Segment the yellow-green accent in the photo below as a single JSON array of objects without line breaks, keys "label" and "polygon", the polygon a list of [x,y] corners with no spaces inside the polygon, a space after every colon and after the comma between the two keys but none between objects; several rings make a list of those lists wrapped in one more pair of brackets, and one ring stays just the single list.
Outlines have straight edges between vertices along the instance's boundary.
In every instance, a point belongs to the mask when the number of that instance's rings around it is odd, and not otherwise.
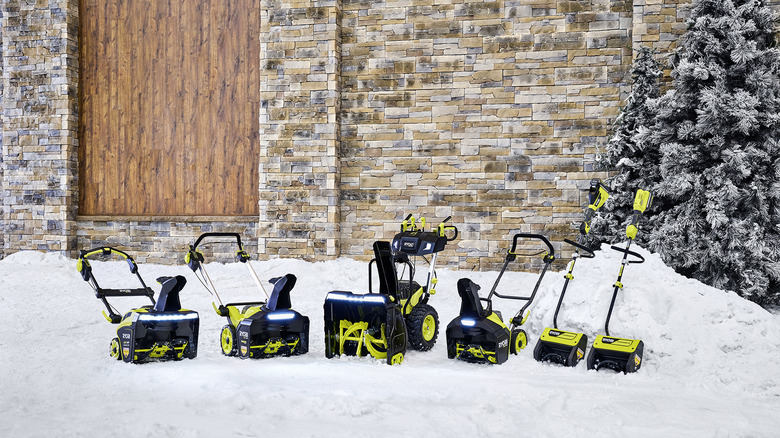
[{"label": "yellow-green accent", "polygon": [[77,262],[77,270],[78,272],[82,272],[83,269],[90,266],[89,262],[85,259],[81,258],[79,258]]},{"label": "yellow-green accent", "polygon": [[[403,300],[400,301],[401,306],[404,311],[404,316],[409,315],[414,308],[418,305],[423,296],[424,292],[422,287],[419,287],[409,299]],[[407,302],[410,304],[407,306]]]},{"label": "yellow-green accent", "polygon": [[262,305],[255,306],[249,307],[246,311],[242,312],[235,306],[227,306],[228,314],[231,324],[236,327],[238,326],[239,322],[256,313],[260,312],[262,309]]},{"label": "yellow-green accent", "polygon": [[[262,354],[277,354],[282,347],[289,347],[291,351],[294,351],[298,345],[301,339],[296,339],[292,344],[279,340],[275,341],[269,340],[266,344],[254,346],[251,346],[250,349],[262,349]],[[254,356],[254,353],[250,352],[250,356]]]},{"label": "yellow-green accent", "polygon": [[[627,353],[634,353],[638,347],[641,340],[628,339],[622,338],[609,337],[602,335],[598,335],[594,343],[592,348]],[[614,342],[610,343],[603,342],[604,338],[610,339],[614,339]]]},{"label": "yellow-green accent", "polygon": [[122,252],[110,247],[104,247],[97,249],[87,253],[81,257],[86,258],[97,254],[112,253],[126,259],[128,258],[128,256]]},{"label": "yellow-green accent", "polygon": [[396,353],[391,359],[391,365],[399,365],[403,363],[404,357],[403,353]]},{"label": "yellow-green accent", "polygon": [[119,342],[118,338],[113,338],[110,344],[110,356],[118,360],[121,360],[122,358],[121,346]]},{"label": "yellow-green accent", "polygon": [[507,328],[507,327],[494,311],[493,313],[486,318],[489,320],[503,328]]},{"label": "yellow-green accent", "polygon": [[224,327],[221,333],[220,339],[221,343],[221,347],[224,354],[229,355],[231,354],[235,346],[235,339],[233,333],[229,327]]},{"label": "yellow-green accent", "polygon": [[426,342],[430,342],[433,338],[436,332],[436,321],[433,315],[428,314],[424,319],[422,325],[422,334],[423,338]]},{"label": "yellow-green accent", "polygon": [[604,205],[608,198],[609,194],[602,184],[599,184],[599,195],[596,200],[595,204],[591,204],[587,207],[591,209],[591,210],[595,211]]},{"label": "yellow-green accent", "polygon": [[[355,323],[345,320],[339,320],[339,355],[344,354],[344,344],[348,341],[353,341],[358,343],[356,353],[357,356],[362,356],[362,348],[364,345],[373,358],[384,359],[387,357],[387,342],[385,334],[386,329],[383,323],[380,328],[381,338],[376,338],[368,334],[368,322],[363,321]],[[386,351],[381,351],[376,347],[383,347]]]},{"label": "yellow-green accent", "polygon": [[638,189],[634,200],[633,209],[640,212],[644,213],[646,209],[650,205],[651,201],[651,194],[649,191]]},{"label": "yellow-green accent", "polygon": [[492,363],[497,363],[495,351],[489,351],[485,350],[480,346],[473,346],[465,347],[461,344],[456,344],[456,356],[459,357],[465,352],[470,354],[473,357],[486,360]]},{"label": "yellow-green accent", "polygon": [[565,275],[565,278],[569,280],[573,280],[574,278],[573,274],[570,273],[570,272]]},{"label": "yellow-green accent", "polygon": [[524,331],[520,331],[515,338],[514,342],[515,352],[517,352],[523,349],[527,346],[527,336],[525,332]]},{"label": "yellow-green accent", "polygon": [[445,232],[448,230],[453,230],[457,228],[453,226],[447,226],[443,223],[440,223],[437,228],[437,232],[439,237],[445,237]]},{"label": "yellow-green accent", "polygon": [[519,326],[520,325],[523,325],[526,321],[530,315],[530,310],[527,310],[525,315],[520,322]]},{"label": "yellow-green accent", "polygon": [[431,286],[429,290],[429,294],[433,296],[436,292],[435,287],[438,282],[438,279],[434,277],[434,278],[431,279]]},{"label": "yellow-green accent", "polygon": [[[582,333],[569,332],[557,329],[545,328],[540,338],[540,341],[543,341],[563,345],[572,347],[578,345],[583,335]],[[549,333],[552,331],[560,333],[560,334],[556,336]]]},{"label": "yellow-green accent", "polygon": [[635,225],[631,224],[627,226],[626,233],[628,239],[635,239],[638,232],[638,228]]},{"label": "yellow-green accent", "polygon": [[203,253],[197,250],[189,250],[185,255],[185,264],[189,264],[192,259],[193,252],[195,254],[199,254],[203,259]]},{"label": "yellow-green accent", "polygon": [[612,286],[617,287],[621,289],[624,287],[623,283],[618,281],[619,282],[617,282]]},{"label": "yellow-green accent", "polygon": [[[186,341],[182,346],[178,347],[173,347],[166,343],[156,343],[149,349],[136,349],[134,353],[142,353],[149,352],[148,358],[156,359],[164,357],[168,352],[173,351],[177,360],[183,356],[184,351],[188,344]],[[133,359],[137,360],[139,356],[135,355]]]}]

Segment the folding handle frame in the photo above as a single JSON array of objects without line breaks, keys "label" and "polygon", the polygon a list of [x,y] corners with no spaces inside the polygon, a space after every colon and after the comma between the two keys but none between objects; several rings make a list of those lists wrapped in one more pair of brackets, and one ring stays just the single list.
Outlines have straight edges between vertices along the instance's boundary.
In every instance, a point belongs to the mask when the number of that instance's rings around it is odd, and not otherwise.
[{"label": "folding handle frame", "polygon": [[509,251],[509,255],[516,255],[516,249],[519,238],[525,238],[541,240],[548,248],[548,254],[554,255],[554,249],[552,245],[548,239],[544,236],[539,234],[523,233],[514,234],[512,247]]}]

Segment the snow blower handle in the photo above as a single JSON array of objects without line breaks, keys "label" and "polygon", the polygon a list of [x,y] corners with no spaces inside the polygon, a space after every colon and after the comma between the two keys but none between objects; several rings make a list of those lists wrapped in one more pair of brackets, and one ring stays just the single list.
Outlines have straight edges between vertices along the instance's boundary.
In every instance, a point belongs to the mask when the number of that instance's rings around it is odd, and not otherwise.
[{"label": "snow blower handle", "polygon": [[[454,241],[458,236],[458,230],[456,226],[452,225],[446,227],[445,223],[451,220],[453,216],[449,216],[443,220],[437,227],[439,237],[445,237],[448,242]],[[450,238],[446,236],[445,232],[450,230],[454,231],[454,237]]]},{"label": "snow blower handle", "polygon": [[540,240],[546,245],[548,249],[547,254],[543,255],[546,262],[548,257],[554,258],[554,249],[552,245],[546,237],[542,235],[538,234],[519,233],[514,235],[513,239],[513,243],[511,248],[508,252],[507,258],[511,258],[513,260],[516,256],[516,250],[518,239],[523,238],[535,239]]},{"label": "snow blower handle", "polygon": [[634,210],[631,223],[627,226],[626,233],[628,239],[632,240],[636,237],[638,230],[637,226],[647,208],[649,208],[652,202],[653,198],[652,194],[649,191],[638,189],[635,198],[633,208]]},{"label": "snow blower handle", "polygon": [[205,239],[209,237],[232,237],[236,238],[237,243],[239,250],[244,250],[242,245],[240,236],[238,233],[216,232],[208,232],[200,235],[192,246],[192,248],[196,250],[200,243]]},{"label": "snow blower handle", "polygon": [[579,250],[582,250],[586,252],[583,254],[579,254],[579,256],[586,258],[592,258],[596,257],[594,251],[590,248],[586,246],[576,242],[569,239],[564,239],[564,242],[573,246]]}]

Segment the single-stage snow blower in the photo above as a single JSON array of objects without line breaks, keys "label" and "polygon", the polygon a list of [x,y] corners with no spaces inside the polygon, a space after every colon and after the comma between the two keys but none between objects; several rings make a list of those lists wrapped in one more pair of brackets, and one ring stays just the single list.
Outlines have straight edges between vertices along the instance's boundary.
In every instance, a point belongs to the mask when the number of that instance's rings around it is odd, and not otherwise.
[{"label": "single-stage snow blower", "polygon": [[[425,231],[425,218],[420,218],[418,222],[409,214],[401,225],[401,232],[395,235],[392,242],[376,241],[373,245],[374,257],[369,263],[369,294],[362,294],[340,291],[329,292],[324,303],[326,357],[331,358],[337,355],[364,356],[369,355],[378,359],[384,359],[389,365],[402,363],[408,345],[415,350],[426,351],[433,347],[437,339],[439,322],[437,312],[428,303],[430,296],[436,293],[435,287],[437,283],[435,268],[438,253],[444,250],[447,243],[458,237],[457,227],[445,224],[452,218],[447,218],[432,231]],[[431,255],[425,286],[415,280],[415,264],[410,257],[424,258]],[[371,280],[372,268],[375,263],[379,276],[379,292],[374,294]],[[400,263],[404,268],[399,275],[397,267]],[[448,231],[455,231],[452,237],[447,236]]]},{"label": "single-stage snow blower", "polygon": [[[88,250],[80,250],[77,267],[83,279],[95,290],[96,297],[101,300],[108,311],[108,315],[104,310],[103,315],[111,324],[118,324],[117,335],[110,343],[110,356],[120,360],[137,363],[155,360],[180,360],[185,357],[191,359],[196,358],[199,322],[198,312],[181,308],[179,293],[186,283],[186,279],[182,276],[168,277],[160,277],[156,280],[163,286],[157,301],[154,298],[154,291],[146,285],[139,273],[137,264],[126,252],[110,247],[101,247]],[[115,289],[101,287],[95,279],[88,258],[98,256],[118,256],[126,260],[132,273],[138,278],[142,287]],[[149,298],[152,304],[133,309],[121,316],[108,301],[108,297],[129,297],[132,296],[144,296]]]},{"label": "single-stage snow blower", "polygon": [[[242,246],[241,239],[237,233],[224,233],[214,232],[200,235],[185,256],[185,261],[204,286],[219,301],[219,306],[212,302],[212,306],[217,314],[227,319],[227,324],[221,329],[220,342],[222,353],[227,356],[237,355],[242,358],[264,358],[304,354],[308,351],[309,341],[309,319],[291,308],[290,292],[296,283],[296,277],[291,274],[269,280],[274,288],[269,296],[256,273],[249,262],[250,258]],[[197,249],[205,239],[216,238],[230,238],[228,243],[232,243],[234,238],[237,245],[236,259],[245,265],[255,283],[266,296],[267,301],[258,301],[223,304],[214,284],[203,266],[204,255]],[[213,241],[209,243],[227,243]]]},{"label": "single-stage snow blower", "polygon": [[[637,191],[633,207],[634,211],[632,221],[628,226],[626,232],[628,240],[624,249],[617,246],[611,246],[612,249],[623,253],[623,257],[605,323],[605,335],[597,335],[587,359],[587,368],[598,370],[604,368],[626,373],[639,371],[642,361],[644,343],[640,340],[614,337],[610,336],[608,326],[618,292],[624,287],[621,281],[626,265],[644,263],[644,258],[639,254],[629,249],[638,231],[638,223],[646,209],[651,205],[652,199],[650,192],[641,189]],[[636,259],[628,260],[629,255]]]},{"label": "single-stage snow blower", "polygon": [[[565,238],[563,241],[575,247],[575,251],[569,264],[564,283],[553,318],[553,328],[545,328],[534,349],[534,358],[538,361],[546,361],[572,367],[577,365],[580,360],[584,358],[588,340],[587,336],[583,333],[572,332],[559,329],[557,323],[557,319],[569,282],[574,279],[573,272],[578,257],[591,258],[595,257],[594,252],[584,244],[585,239],[589,232],[593,214],[605,203],[609,196],[605,186],[597,179],[593,179],[590,184],[588,197],[589,204],[585,212],[585,219],[580,226],[580,233],[578,237],[578,243]],[[585,251],[581,255],[580,250]]]},{"label": "single-stage snow blower", "polygon": [[[527,319],[530,312],[524,313],[534,300],[545,274],[555,259],[553,247],[546,237],[536,234],[514,234],[512,246],[508,251],[504,264],[487,298],[480,298],[479,293],[479,286],[467,278],[461,278],[457,284],[461,302],[460,314],[448,326],[446,332],[448,358],[459,359],[467,362],[501,364],[508,359],[509,353],[516,354],[527,346],[527,334],[521,327]],[[530,296],[503,295],[497,292],[498,285],[509,263],[515,260],[518,255],[525,256],[542,256],[544,266]],[[500,312],[492,310],[492,300],[494,296],[506,299],[526,301],[524,305],[509,321],[511,328],[504,324]],[[532,254],[519,254],[515,251],[520,238],[540,240],[548,248]],[[483,307],[482,301],[487,302],[487,307]]]}]

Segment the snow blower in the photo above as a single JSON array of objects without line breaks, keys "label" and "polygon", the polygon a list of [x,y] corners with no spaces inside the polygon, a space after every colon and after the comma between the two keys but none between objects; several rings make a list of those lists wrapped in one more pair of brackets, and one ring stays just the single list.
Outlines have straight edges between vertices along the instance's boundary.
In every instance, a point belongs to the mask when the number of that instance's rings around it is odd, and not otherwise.
[{"label": "snow blower", "polygon": [[[597,179],[592,179],[590,185],[588,197],[589,203],[585,213],[585,219],[580,227],[580,233],[577,243],[568,239],[563,240],[568,244],[574,246],[575,251],[569,264],[564,283],[553,318],[553,328],[545,328],[534,350],[534,358],[538,361],[547,361],[567,366],[575,366],[584,357],[587,346],[588,338],[584,333],[565,331],[558,328],[557,319],[569,282],[574,279],[573,272],[578,257],[591,258],[595,257],[594,252],[584,244],[585,238],[589,232],[593,213],[603,205],[609,197],[609,193],[604,185]],[[581,249],[584,253],[580,254]]]},{"label": "snow blower", "polygon": [[[643,214],[653,201],[650,192],[641,189],[637,191],[633,207],[634,211],[632,221],[628,226],[626,232],[628,240],[624,249],[617,246],[611,246],[612,249],[623,253],[623,257],[605,323],[605,335],[599,335],[594,342],[587,359],[587,368],[598,370],[604,368],[624,373],[637,372],[641,367],[644,343],[640,340],[614,337],[610,336],[608,326],[618,293],[623,287],[621,280],[626,265],[643,263],[644,259],[641,255],[629,249],[638,231],[637,225]],[[628,260],[629,255],[636,259]]]},{"label": "snow blower", "polygon": [[[236,233],[225,233],[213,232],[200,235],[185,256],[185,261],[204,286],[219,301],[219,306],[212,302],[212,306],[217,314],[227,319],[227,324],[221,329],[220,342],[222,353],[227,356],[237,355],[241,358],[266,358],[304,354],[308,351],[309,335],[309,319],[291,308],[290,292],[296,283],[296,277],[291,274],[269,280],[274,288],[269,296],[249,261],[250,257],[243,248],[240,236]],[[226,237],[237,243],[236,260],[246,265],[255,283],[266,296],[267,300],[259,301],[223,304],[214,284],[203,266],[204,256],[198,249],[204,239]],[[226,243],[213,241],[209,243]]]},{"label": "snow blower", "polygon": [[[435,268],[438,253],[444,250],[447,243],[457,238],[458,228],[446,224],[452,217],[447,218],[432,231],[425,231],[425,218],[420,218],[418,222],[410,215],[402,222],[401,232],[395,235],[392,242],[376,241],[373,245],[374,257],[369,263],[369,293],[365,294],[337,291],[328,292],[324,306],[326,357],[331,358],[337,355],[364,356],[369,355],[377,359],[384,359],[389,365],[402,363],[408,345],[415,350],[426,351],[433,347],[437,339],[439,322],[437,312],[428,303],[430,296],[436,293],[435,287],[437,283]],[[420,257],[426,260],[425,255],[431,256],[425,285],[420,285],[415,279],[415,264],[410,257]],[[371,276],[374,263],[379,275],[379,292],[374,294]],[[399,275],[397,267],[398,263],[404,267]],[[451,238],[445,234],[450,231],[455,231]]]},{"label": "snow blower", "polygon": [[[475,363],[484,363],[501,364],[508,359],[509,353],[516,354],[527,346],[527,334],[521,327],[528,318],[530,311],[523,315],[526,310],[532,303],[540,286],[545,274],[555,259],[554,250],[547,238],[541,235],[520,233],[514,235],[512,247],[507,253],[504,264],[487,298],[480,298],[479,293],[479,286],[467,278],[460,279],[457,284],[461,302],[460,314],[448,326],[446,332],[448,357]],[[516,260],[517,255],[528,256],[536,256],[541,254],[544,266],[530,296],[503,295],[497,292],[498,285],[509,263]],[[511,328],[504,324],[500,312],[492,310],[492,296],[506,299],[526,301],[514,317],[509,320]],[[546,245],[547,249],[531,254],[519,254],[515,252],[519,238],[537,239]],[[483,307],[482,301],[487,302],[487,307]]]},{"label": "snow blower", "polygon": [[[101,247],[88,250],[81,250],[77,263],[77,269],[84,280],[94,289],[96,297],[101,300],[108,311],[108,315],[104,310],[103,315],[111,324],[118,324],[116,337],[110,341],[110,356],[126,362],[138,363],[156,360],[180,360],[185,357],[192,359],[197,355],[199,316],[197,312],[181,308],[179,293],[186,283],[186,279],[182,276],[168,277],[160,277],[156,280],[163,286],[157,301],[154,298],[154,291],[146,285],[139,273],[137,264],[126,252],[110,247]],[[116,255],[126,260],[132,273],[138,278],[142,287],[115,289],[101,287],[95,279],[88,258],[99,255],[104,256]],[[108,301],[108,297],[129,297],[132,296],[144,296],[150,298],[151,304],[133,309],[121,316]]]}]

